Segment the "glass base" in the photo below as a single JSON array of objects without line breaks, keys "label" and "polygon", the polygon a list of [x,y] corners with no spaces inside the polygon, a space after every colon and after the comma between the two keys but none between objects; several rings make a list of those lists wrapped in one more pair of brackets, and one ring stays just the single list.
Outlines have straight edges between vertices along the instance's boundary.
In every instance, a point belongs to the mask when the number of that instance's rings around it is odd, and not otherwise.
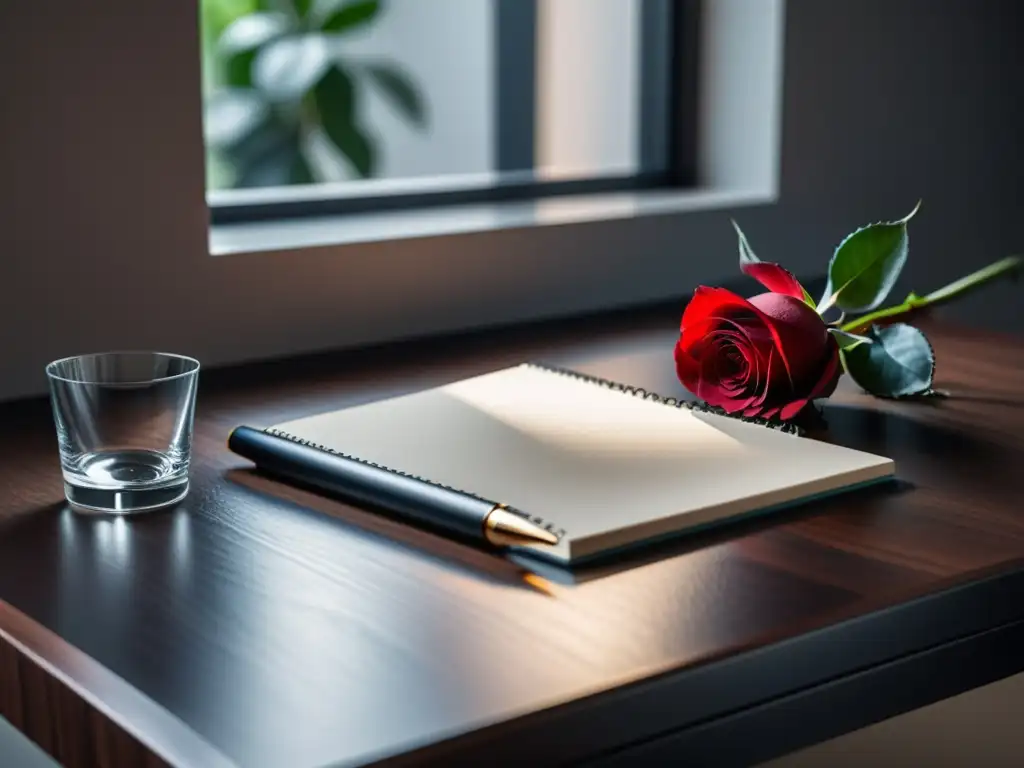
[{"label": "glass base", "polygon": [[186,478],[181,483],[150,488],[110,489],[77,486],[65,482],[65,496],[71,507],[77,511],[95,514],[129,514],[154,511],[179,503],[188,494],[189,484]]}]

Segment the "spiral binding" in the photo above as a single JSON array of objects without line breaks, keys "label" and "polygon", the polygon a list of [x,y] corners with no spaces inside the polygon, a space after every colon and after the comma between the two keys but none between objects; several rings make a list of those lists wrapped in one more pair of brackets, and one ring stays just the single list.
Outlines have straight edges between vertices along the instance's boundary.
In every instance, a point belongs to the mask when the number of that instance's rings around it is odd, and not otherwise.
[{"label": "spiral binding", "polygon": [[530,362],[526,366],[599,386],[663,405],[730,418],[765,427],[788,434],[801,435],[804,431],[795,424],[772,421],[758,417],[749,417],[728,413],[724,409],[700,403],[663,396],[640,387],[636,387],[572,370],[551,365]]},{"label": "spiral binding", "polygon": [[[430,479],[357,457],[315,442],[300,437],[281,429],[272,427],[262,430],[267,434],[282,438],[306,447],[312,448],[367,466],[411,479],[438,488],[467,496],[486,504],[496,504],[494,500],[486,499],[474,493],[437,482]],[[529,514],[513,506],[503,505],[504,509],[546,529],[560,538],[565,537],[565,530],[556,526],[537,516]]]}]

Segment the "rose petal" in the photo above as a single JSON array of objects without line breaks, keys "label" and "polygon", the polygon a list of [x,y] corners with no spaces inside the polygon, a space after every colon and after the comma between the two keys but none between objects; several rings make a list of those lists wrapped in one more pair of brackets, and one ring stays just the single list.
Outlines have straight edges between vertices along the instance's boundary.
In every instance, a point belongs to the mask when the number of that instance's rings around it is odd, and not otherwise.
[{"label": "rose petal", "polygon": [[700,373],[695,390],[695,394],[710,405],[724,407],[731,399],[722,391],[717,373],[717,358],[713,355],[709,355],[700,360]]},{"label": "rose petal", "polygon": [[751,367],[747,356],[755,356],[754,351],[747,346],[745,336],[737,331],[729,330],[719,330],[710,332],[711,341],[703,354],[714,355],[716,359],[715,374],[721,392],[729,398],[728,409],[732,410],[734,401],[739,401],[745,408],[753,399],[753,394],[747,385],[750,379]]},{"label": "rose petal", "polygon": [[740,401],[747,402],[750,398],[746,394],[745,386],[730,383],[722,384],[722,391],[729,397],[730,401]]},{"label": "rose petal", "polygon": [[744,358],[736,348],[736,343],[734,339],[729,338],[728,333],[720,331],[712,334],[710,346],[712,351],[725,359]]},{"label": "rose petal", "polygon": [[750,389],[741,377],[734,375],[722,379],[721,384],[722,388],[733,398],[740,397],[747,398],[751,396]]},{"label": "rose petal", "polygon": [[737,333],[744,341],[737,344],[747,360],[749,366],[747,380],[748,384],[751,377],[756,382],[760,381],[760,372],[764,365],[764,358],[758,345],[767,346],[769,353],[774,344],[771,333],[757,318],[757,326],[741,323],[732,318],[717,318],[720,323],[734,330],[722,330],[715,332],[735,339]]},{"label": "rose petal", "polygon": [[754,398],[750,397],[745,399],[739,400],[736,401],[736,408],[728,412],[732,413],[741,412],[745,412],[745,410],[750,408]]},{"label": "rose petal", "polygon": [[833,340],[834,348],[829,349],[830,356],[822,373],[817,382],[806,397],[793,401],[782,408],[780,416],[784,421],[794,417],[812,400],[828,396],[834,391],[838,381],[840,369],[840,360],[838,352],[838,347]]},{"label": "rose petal", "polygon": [[[712,349],[712,345],[718,346],[720,342],[724,340],[716,330],[721,324],[719,320],[705,316],[692,322],[687,318],[674,351],[677,375],[685,387],[696,394],[702,376],[701,365],[707,357],[722,354],[718,349]],[[731,330],[725,332],[727,340],[729,334],[739,333]]]},{"label": "rose petal", "polygon": [[686,324],[681,327],[680,338],[685,341],[688,345],[693,345],[705,341],[708,333],[719,324],[718,320],[709,316],[697,317],[686,320]]},{"label": "rose petal", "polygon": [[797,415],[807,405],[808,401],[805,397],[802,399],[796,400],[782,407],[780,411],[780,418],[785,421],[790,419]]},{"label": "rose petal", "polygon": [[[766,361],[756,347],[750,347],[750,354],[748,358],[748,376],[746,381],[757,390],[763,389],[767,384],[768,367]],[[771,350],[769,347],[769,360],[771,355]]]},{"label": "rose petal", "polygon": [[743,411],[747,406],[749,400],[730,399],[720,404],[720,405],[727,413],[731,414]]},{"label": "rose petal", "polygon": [[733,413],[741,410],[749,405],[750,398],[738,397],[729,392],[728,388],[723,385],[720,374],[720,358],[714,355],[709,355],[701,360],[701,374],[695,390],[695,394],[710,405],[724,409],[727,413]]},{"label": "rose petal", "polygon": [[700,367],[698,362],[684,347],[681,339],[677,344],[674,351],[674,356],[678,378],[689,391],[694,392],[700,377]]},{"label": "rose petal", "polygon": [[804,297],[804,290],[794,275],[777,264],[765,262],[741,263],[741,269],[746,275],[755,279],[771,292],[784,294],[803,301]]},{"label": "rose petal", "polygon": [[841,373],[841,362],[838,344],[830,333],[830,359],[820,378],[809,396],[810,400],[829,397],[833,394],[837,386]]},{"label": "rose petal", "polygon": [[749,367],[743,354],[732,340],[718,337],[709,352],[717,355],[720,360],[720,366],[719,373],[723,381],[727,379],[740,378],[748,371]]},{"label": "rose petal", "polygon": [[742,312],[758,319],[771,336],[775,347],[779,352],[783,365],[792,385],[792,377],[789,364],[784,353],[783,343],[773,322],[767,315],[748,301],[726,289],[701,286],[696,289],[693,297],[684,312],[681,324],[684,332],[688,325],[694,326],[707,318],[714,317],[726,322],[730,320],[729,312]]},{"label": "rose petal", "polygon": [[742,390],[743,386],[742,379],[740,375],[734,372],[730,372],[725,375],[722,375],[719,381],[722,386],[732,390]]},{"label": "rose petal", "polygon": [[[760,380],[762,368],[767,369],[763,364],[763,359],[755,346],[750,341],[750,336],[740,325],[728,320],[727,325],[733,326],[740,330],[723,330],[715,333],[717,337],[726,339],[734,344],[734,349],[742,355],[745,364],[742,379],[739,383],[747,390],[751,392],[750,402],[754,401],[760,391],[762,397],[768,382]],[[770,336],[767,331],[763,331],[765,336],[771,345]],[[769,357],[772,352],[771,346],[769,346]]]},{"label": "rose petal", "polygon": [[[749,301],[767,316],[772,328],[782,341],[781,349],[787,362],[789,377],[794,386],[806,382],[807,378],[820,372],[830,335],[821,317],[811,308],[802,302],[787,295],[772,293],[765,293],[752,297]],[[803,392],[803,388],[798,387],[797,392]]]},{"label": "rose petal", "polygon": [[[772,386],[771,374],[772,370],[772,363],[775,358],[775,351],[773,348],[769,353],[768,361],[765,367],[765,380],[762,388],[761,382],[757,383],[760,390],[760,396],[754,401],[760,406],[765,406],[768,393]],[[774,389],[777,389],[785,384],[779,382]],[[775,368],[779,368],[776,364]]]},{"label": "rose petal", "polygon": [[704,355],[709,339],[709,332],[717,322],[710,318],[705,318],[695,323],[690,324],[683,328],[675,349],[675,359],[678,378],[690,391],[695,392],[696,383],[700,375],[700,362]]}]

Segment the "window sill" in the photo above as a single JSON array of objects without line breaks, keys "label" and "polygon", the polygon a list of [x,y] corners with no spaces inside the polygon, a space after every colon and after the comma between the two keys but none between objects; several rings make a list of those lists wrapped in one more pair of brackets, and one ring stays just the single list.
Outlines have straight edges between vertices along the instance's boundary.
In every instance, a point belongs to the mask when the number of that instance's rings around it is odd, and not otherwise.
[{"label": "window sill", "polygon": [[558,197],[526,202],[508,202],[450,206],[363,214],[214,225],[210,230],[210,253],[215,256],[265,252],[292,252],[326,247],[560,225],[627,219],[775,203],[774,193],[762,191],[692,189],[683,191],[665,190]]}]

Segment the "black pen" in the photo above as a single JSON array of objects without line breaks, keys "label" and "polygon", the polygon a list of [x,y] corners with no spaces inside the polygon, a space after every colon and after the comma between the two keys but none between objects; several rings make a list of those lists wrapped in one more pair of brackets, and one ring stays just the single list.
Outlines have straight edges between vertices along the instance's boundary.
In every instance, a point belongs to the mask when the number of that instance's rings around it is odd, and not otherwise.
[{"label": "black pen", "polygon": [[558,544],[559,536],[503,504],[487,500],[363,461],[250,427],[240,426],[233,430],[228,441],[228,449],[249,460],[266,472],[356,501],[376,506],[432,526],[500,546],[532,544]]}]

